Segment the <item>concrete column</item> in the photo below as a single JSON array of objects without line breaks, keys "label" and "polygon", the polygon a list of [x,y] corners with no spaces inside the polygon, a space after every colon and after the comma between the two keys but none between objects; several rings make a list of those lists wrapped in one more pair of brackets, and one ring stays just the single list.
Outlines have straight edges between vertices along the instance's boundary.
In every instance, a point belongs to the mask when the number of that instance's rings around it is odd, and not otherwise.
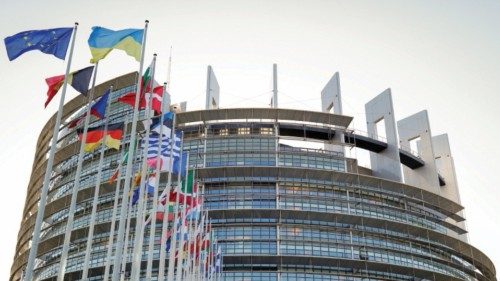
[{"label": "concrete column", "polygon": [[365,105],[366,120],[367,124],[367,130],[370,137],[379,136],[381,132],[378,132],[376,124],[379,122],[384,122],[385,126],[385,135],[387,140],[388,148],[378,153],[370,152],[370,159],[373,175],[379,177],[395,181],[402,182],[402,176],[396,127],[393,104],[392,100],[391,89],[387,89],[367,103]]},{"label": "concrete column", "polygon": [[[334,114],[342,115],[342,109],[341,94],[339,77],[339,73],[337,71],[327,83],[321,92],[322,108],[322,112],[330,113],[332,109]],[[325,144],[325,150],[334,151],[341,153],[345,155],[344,145]],[[344,134],[338,130],[335,133],[333,140],[336,143],[344,143]],[[344,160],[344,164],[347,172],[347,164]]]},{"label": "concrete column", "polygon": [[[434,149],[436,165],[440,176],[444,178],[445,185],[440,187],[442,196],[455,202],[461,204],[459,191],[454,164],[454,161],[451,152],[448,136],[447,134],[444,134],[432,137],[432,141]],[[461,228],[466,229],[465,222],[456,222],[450,219],[448,221],[456,225]],[[467,234],[459,235],[458,234],[458,238],[466,242],[467,242]],[[464,215],[462,210],[459,215],[463,217]]]},{"label": "concrete column", "polygon": [[341,115],[342,113],[341,91],[340,88],[339,74],[337,71],[333,76],[328,82],[323,89],[321,93],[322,107],[322,112],[330,112],[333,107],[333,113]]},{"label": "concrete column", "polygon": [[403,165],[404,182],[410,185],[416,186],[428,191],[438,194],[440,194],[438,175],[435,163],[435,160],[428,115],[427,111],[424,110],[401,120],[397,122],[400,144],[403,149],[407,149],[410,148],[410,141],[419,138],[418,147],[418,154],[425,163],[424,166],[417,168],[413,170]]},{"label": "concrete column", "polygon": [[213,71],[213,68],[209,65],[207,69],[207,77],[206,98],[206,109],[218,109],[219,107],[219,96],[220,88],[216,77]]}]

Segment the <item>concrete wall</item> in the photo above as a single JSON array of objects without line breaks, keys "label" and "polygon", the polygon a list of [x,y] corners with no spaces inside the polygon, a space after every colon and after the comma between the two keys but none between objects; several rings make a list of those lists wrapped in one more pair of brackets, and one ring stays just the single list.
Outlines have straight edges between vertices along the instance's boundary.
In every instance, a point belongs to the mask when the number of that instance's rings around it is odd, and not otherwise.
[{"label": "concrete wall", "polygon": [[209,65],[207,69],[207,77],[206,98],[206,109],[218,109],[219,107],[219,98],[220,88],[216,77],[213,71],[213,68]]},{"label": "concrete wall", "polygon": [[385,134],[388,147],[379,153],[370,152],[370,156],[371,168],[374,176],[392,180],[402,182],[402,176],[396,127],[393,104],[392,100],[391,89],[387,89],[367,103],[365,106],[367,129],[369,136],[375,138],[383,133],[377,131],[377,122],[384,122],[385,126]]},{"label": "concrete wall", "polygon": [[321,92],[322,108],[322,112],[330,112],[333,107],[333,113],[342,115],[342,111],[341,92],[340,87],[339,74],[337,71],[333,76],[327,83]]},{"label": "concrete wall", "polygon": [[420,140],[418,144],[418,153],[419,155],[425,163],[425,165],[419,168],[413,170],[407,167],[403,166],[404,181],[408,184],[416,186],[428,191],[440,194],[438,175],[436,167],[430,127],[429,122],[428,114],[426,110],[424,110],[401,120],[397,122],[399,136],[400,142],[400,146],[404,149],[410,148],[410,141],[420,137]]},{"label": "concrete wall", "polygon": [[[341,115],[343,114],[342,109],[341,92],[340,87],[339,74],[337,71],[333,76],[327,83],[321,92],[322,108],[322,112],[330,112],[333,108],[333,113]],[[335,151],[345,153],[343,145],[325,144],[325,150]],[[339,143],[343,143],[344,141],[343,133],[337,131],[332,141]]]},{"label": "concrete wall", "polygon": [[[444,179],[445,185],[440,187],[441,191],[441,195],[461,205],[459,191],[454,164],[454,161],[451,152],[448,136],[447,134],[443,134],[432,137],[432,141],[435,155],[435,159],[438,172]],[[456,222],[449,219],[447,221],[456,225],[461,228],[466,229],[465,222]],[[468,238],[466,234],[456,236],[467,243]],[[463,211],[457,213],[463,217],[464,215]]]}]

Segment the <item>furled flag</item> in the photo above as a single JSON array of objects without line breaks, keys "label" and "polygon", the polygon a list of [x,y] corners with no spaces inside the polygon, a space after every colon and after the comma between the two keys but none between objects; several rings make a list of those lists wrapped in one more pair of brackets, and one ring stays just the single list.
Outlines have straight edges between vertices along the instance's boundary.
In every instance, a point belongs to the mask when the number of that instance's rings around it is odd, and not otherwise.
[{"label": "furled flag", "polygon": [[[180,240],[180,237],[181,231],[184,227],[184,240],[187,240],[188,236],[187,229],[187,225],[185,220],[181,220],[180,218],[177,218],[177,220],[175,223],[177,227],[175,227],[177,230],[175,235],[177,240]],[[166,251],[169,252],[170,250],[171,244],[171,240],[174,231],[172,229],[168,231],[163,235],[162,240],[167,240],[165,241],[166,245]],[[178,253],[179,252],[176,252],[176,257]],[[174,228],[173,225],[172,228]]]},{"label": "furled flag", "polygon": [[[104,138],[104,143],[107,147],[116,149],[118,150],[120,146],[123,133],[124,123],[117,123],[115,124],[108,125],[107,130],[105,130],[105,126],[101,126],[90,128],[88,129],[85,142],[84,151],[86,152],[90,152],[96,149],[103,140]],[[82,141],[83,135],[83,129],[77,130],[80,141]]]},{"label": "furled flag", "polygon": [[[83,69],[73,72],[68,75],[67,83],[71,85],[74,89],[81,93],[81,94],[86,95],[89,87],[90,80],[94,67],[95,66],[90,66]],[[46,82],[49,87],[47,94],[47,99],[45,103],[45,108],[57,93],[63,84],[64,80],[64,75],[60,75],[52,77],[46,79]]]},{"label": "furled flag", "polygon": [[[110,178],[109,177],[108,183],[110,183],[116,180],[118,177],[120,166],[126,163],[128,159],[128,150],[123,156],[121,160],[121,161],[118,166],[115,170]],[[136,141],[134,144],[134,152],[135,150],[135,145]]]},{"label": "furled flag", "polygon": [[24,31],[5,38],[4,41],[10,62],[26,52],[34,50],[38,50],[46,54],[51,54],[64,61],[66,55],[72,32],[73,32],[73,28],[54,28],[56,29],[36,30]]},{"label": "furled flag", "polygon": [[132,185],[133,187],[129,192],[129,197],[130,195],[132,205],[134,205],[136,201],[137,203],[138,197],[138,192],[136,195],[136,189],[137,191],[140,184],[141,178],[141,173],[137,171],[132,181]]},{"label": "furled flag", "polygon": [[163,115],[163,124],[164,125],[160,126],[161,118],[161,116],[156,116],[158,117],[151,118],[150,130],[151,132],[155,132],[159,135],[161,130],[161,134],[165,135],[170,137],[172,128],[173,128],[173,123],[174,113],[172,112],[168,112]]},{"label": "furled flag", "polygon": [[173,174],[180,174],[181,177],[185,177],[186,171],[187,162],[188,156],[188,152],[183,152],[180,158],[174,158],[174,165],[172,171]]},{"label": "furled flag", "polygon": [[222,272],[222,268],[221,266],[222,260],[222,256],[221,247],[216,241],[215,245],[215,249],[216,247],[217,251],[215,259],[216,259],[215,264],[215,272],[218,273]]},{"label": "furled flag", "polygon": [[181,192],[190,194],[192,196],[196,196],[197,190],[196,191],[197,187],[196,184],[194,180],[194,170],[189,170],[188,173],[187,177],[181,181]]},{"label": "furled flag", "polygon": [[115,31],[102,27],[96,26],[92,28],[92,33],[88,39],[88,43],[91,51],[92,56],[91,63],[94,63],[104,58],[114,49],[119,49],[124,51],[129,55],[133,57],[138,61],[140,61],[141,51],[144,29],[127,29]]},{"label": "furled flag", "polygon": [[[154,175],[150,175],[147,182],[146,181],[144,189],[147,191],[148,198],[152,197],[154,195],[155,187],[155,182],[156,178]],[[140,176],[138,182],[133,192],[132,201],[132,205],[134,205],[138,202],[139,198],[139,188],[138,188],[140,184]]]},{"label": "furled flag", "polygon": [[[91,106],[90,114],[96,117],[96,118],[103,119],[105,114],[108,102],[110,92],[109,88],[101,97],[100,99]],[[72,128],[78,125],[81,121],[85,119],[85,113],[71,121],[68,125],[68,128]]]},{"label": "furled flag", "polygon": [[167,253],[171,252],[170,251],[171,245],[171,236],[169,236],[166,241],[165,245],[166,249],[165,247]]}]

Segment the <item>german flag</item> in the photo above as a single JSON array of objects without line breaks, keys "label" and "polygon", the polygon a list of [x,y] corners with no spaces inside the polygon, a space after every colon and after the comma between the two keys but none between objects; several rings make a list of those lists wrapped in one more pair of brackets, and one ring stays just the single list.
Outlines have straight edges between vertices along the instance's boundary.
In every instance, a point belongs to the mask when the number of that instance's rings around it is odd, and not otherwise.
[{"label": "german flag", "polygon": [[[105,130],[105,126],[101,126],[90,128],[88,129],[85,141],[84,150],[86,152],[90,152],[96,149],[101,143],[104,138],[104,143],[107,147],[117,149],[117,151],[120,147],[123,131],[124,123],[114,124],[108,125],[107,130]],[[77,130],[80,141],[82,141],[83,135],[83,129]]]},{"label": "german flag", "polygon": [[110,148],[115,148],[113,149],[119,150],[120,149],[121,141],[123,134],[124,123],[120,123],[116,124],[108,125],[108,127],[107,132],[105,140],[105,145]]}]

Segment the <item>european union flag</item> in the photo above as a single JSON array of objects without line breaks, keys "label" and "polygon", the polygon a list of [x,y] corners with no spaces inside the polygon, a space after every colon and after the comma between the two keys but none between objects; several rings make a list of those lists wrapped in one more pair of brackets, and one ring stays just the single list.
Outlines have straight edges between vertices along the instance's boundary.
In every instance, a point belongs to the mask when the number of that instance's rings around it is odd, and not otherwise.
[{"label": "european union flag", "polygon": [[59,28],[43,30],[34,30],[21,32],[12,36],[6,37],[4,40],[10,62],[26,52],[34,50],[39,50],[44,53],[48,54],[52,54],[56,57],[63,60],[65,59],[66,54],[71,37],[73,29],[72,27],[70,28]]}]

